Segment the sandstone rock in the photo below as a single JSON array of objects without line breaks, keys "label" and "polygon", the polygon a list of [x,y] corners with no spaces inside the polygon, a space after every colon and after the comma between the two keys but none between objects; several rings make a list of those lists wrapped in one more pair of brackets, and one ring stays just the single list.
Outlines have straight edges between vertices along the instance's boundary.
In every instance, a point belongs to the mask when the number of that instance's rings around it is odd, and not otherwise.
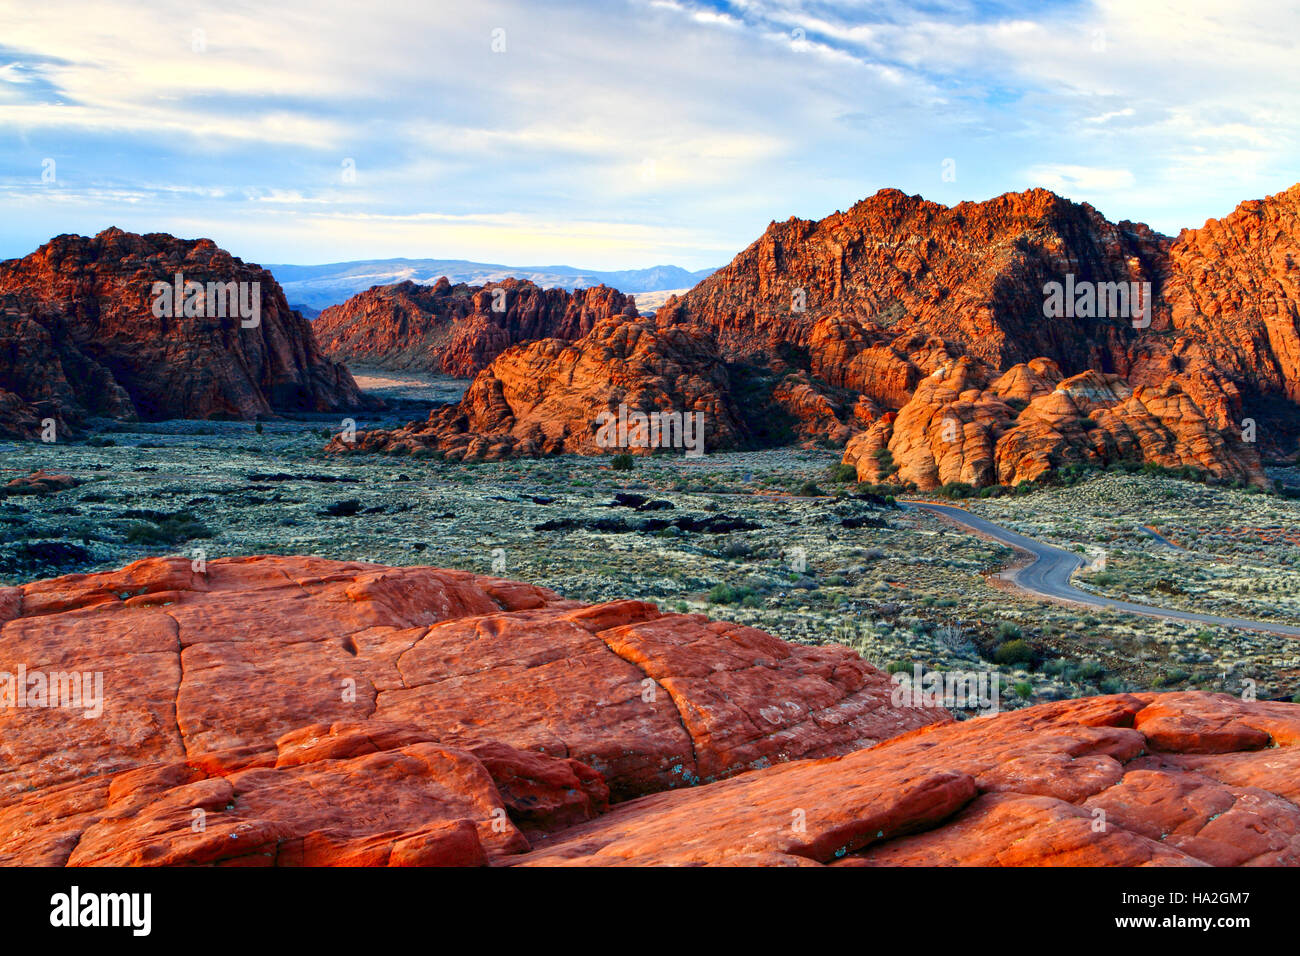
[{"label": "sandstone rock", "polygon": [[103,715],[88,720],[73,708],[0,707],[0,863],[34,865],[1151,865],[1300,865],[1300,705],[1246,702],[1220,693],[1130,694],[1053,703],[956,723],[942,710],[894,705],[891,682],[845,648],[793,646],[754,629],[693,615],[665,614],[639,600],[585,607],[540,588],[459,572],[284,557],[213,560],[202,573],[180,559],[153,559],[113,572],[41,581],[0,592],[0,672],[96,670],[104,676]]},{"label": "sandstone rock", "polygon": [[[182,240],[163,234],[135,235],[111,228],[92,238],[61,235],[24,258],[0,263],[0,431],[15,437],[35,438],[33,422],[54,416],[62,427],[78,427],[87,416],[157,419],[179,417],[249,419],[282,411],[324,411],[359,406],[361,399],[350,373],[322,356],[306,320],[289,309],[279,285],[267,271],[229,255],[209,240]],[[172,283],[178,272],[188,281],[260,283],[260,312],[256,327],[244,327],[240,317],[158,317],[153,314],[154,282]]]},{"label": "sandstone rock", "polygon": [[[1172,240],[1134,222],[1110,223],[1093,209],[1037,189],[950,208],[888,189],[822,221],[773,223],[759,240],[682,297],[672,297],[655,315],[659,333],[695,336],[692,357],[657,356],[671,372],[681,363],[709,385],[702,399],[725,423],[709,447],[735,447],[734,433],[769,443],[794,438],[847,445],[844,461],[859,468],[860,480],[909,482],[924,490],[955,481],[977,486],[1036,480],[1070,465],[1103,466],[1117,462],[1194,468],[1219,480],[1267,485],[1254,441],[1273,454],[1289,454],[1300,435],[1296,366],[1300,350],[1296,268],[1300,194],[1300,185]],[[624,396],[617,363],[604,370],[608,331],[571,314],[544,320],[502,319],[469,303],[460,346],[449,337],[460,318],[440,319],[450,306],[405,304],[417,294],[410,285],[372,292],[338,320],[359,355],[438,355],[442,370],[470,370],[511,343],[551,327],[577,351],[541,343],[505,354],[476,380],[459,407],[334,450],[433,451],[459,460],[571,452],[595,454],[593,418]],[[1114,287],[1116,314],[1044,315],[1048,284],[1077,281],[1091,289]],[[645,398],[661,407],[678,396],[656,385]],[[425,299],[451,302],[451,286],[442,284]],[[1120,314],[1118,288],[1139,295]],[[1261,440],[1246,428],[1253,415],[1263,423]],[[599,298],[596,310],[617,308],[619,299]],[[625,381],[659,377],[644,367]],[[948,373],[971,377],[954,390]]]},{"label": "sandstone rock", "polygon": [[[1300,865],[1300,811],[1291,800],[1296,791],[1294,742],[1300,730],[1300,705],[1246,703],[1223,694],[1124,695],[1046,704],[993,717],[922,728],[847,756],[791,763],[690,790],[648,796],[616,806],[609,813],[540,841],[532,851],[509,861],[515,865],[780,864],[1024,866],[1029,865]],[[1163,752],[1156,756],[1143,728],[1180,721],[1267,726],[1274,749],[1201,756]],[[1162,728],[1158,738],[1172,746],[1178,739]]]},{"label": "sandstone rock", "polygon": [[702,450],[736,448],[744,434],[730,392],[729,379],[709,335],[685,328],[657,329],[649,319],[623,317],[601,320],[589,334],[574,342],[548,338],[509,349],[477,375],[459,405],[433,411],[428,421],[393,430],[357,433],[355,443],[336,438],[328,447],[335,452],[363,451],[408,452],[429,448],[455,460],[496,459],[513,455],[647,453],[653,449],[648,444],[637,446],[631,429],[624,444],[612,434],[601,435],[601,415],[613,416],[616,430],[622,405],[630,412],[665,413],[677,416],[678,432],[665,425],[663,445],[678,435],[677,448],[698,433],[686,434],[686,414],[703,416]]},{"label": "sandstone rock", "polygon": [[0,494],[15,495],[44,495],[54,493],[76,487],[79,483],[74,477],[64,474],[53,474],[39,470],[27,476],[18,477],[7,482],[0,490]]},{"label": "sandstone rock", "polygon": [[[1255,447],[1215,425],[1176,381],[1133,389],[1118,375],[1087,371],[1064,380],[1053,362],[1042,358],[1013,367],[999,377],[991,367],[965,356],[942,366],[921,382],[893,421],[876,423],[848,443],[843,461],[856,467],[860,481],[896,480],[927,491],[954,481],[978,487],[1038,480],[1067,465],[1107,466],[1113,463],[1155,464],[1166,468],[1190,467],[1222,480],[1268,485]],[[889,457],[881,462],[880,449],[888,449]]]},{"label": "sandstone rock", "polygon": [[[793,646],[752,628],[661,611],[639,600],[586,607],[530,585],[432,568],[394,568],[302,557],[256,557],[213,560],[201,572],[180,558],[149,559],[114,572],[74,575],[0,590],[0,673],[84,674],[86,696],[67,707],[0,706],[0,861],[15,863],[138,864],[478,863],[528,849],[528,839],[594,818],[614,800],[700,783],[799,758],[845,753],[946,717],[946,712],[892,706],[890,681],[846,648]],[[204,811],[205,829],[192,830],[195,809]]]},{"label": "sandstone rock", "polygon": [[548,338],[572,341],[585,335],[603,318],[636,314],[633,299],[603,285],[576,290],[543,289],[530,282],[510,279],[481,286],[453,285],[444,277],[433,286],[423,286],[409,281],[389,286],[377,286],[323,311],[312,326],[324,352],[339,360],[396,369],[418,369],[465,377],[474,376],[511,345]]},{"label": "sandstone rock", "polygon": [[[1292,454],[1300,428],[1294,405],[1300,397],[1300,192],[1300,185],[1274,196],[1241,204],[1231,215],[1171,239],[1132,222],[1110,223],[1092,209],[1038,189],[949,208],[889,189],[816,223],[794,219],[776,224],[724,268],[660,309],[656,321],[665,326],[684,324],[713,331],[728,360],[802,368],[832,386],[854,390],[884,409],[903,410],[927,376],[965,355],[1000,373],[1040,363],[1053,371],[994,389],[996,397],[1023,403],[1039,397],[1039,386],[1090,370],[1121,376],[1129,386],[1171,390],[1155,397],[1158,403],[1191,401],[1182,409],[1195,420],[1184,430],[1157,412],[1160,425],[1150,423],[1151,408],[1129,410],[1142,420],[1116,427],[1107,442],[1155,449],[1140,459],[1170,466],[1189,464],[1218,476],[1261,482],[1253,448],[1240,448],[1245,418],[1261,421],[1260,444],[1274,454]],[[970,453],[922,455],[929,460],[902,464],[930,482],[950,479],[987,484],[999,470],[1019,477],[1046,473],[1064,463],[1114,458],[1069,434],[1058,447],[1040,447],[1044,430],[1022,451],[1026,463],[990,466],[988,446],[1003,426],[994,408],[953,410],[974,443]],[[1150,316],[1045,317],[1045,286],[1068,277],[1091,283],[1150,283]],[[899,439],[912,447],[930,443],[906,420]]]},{"label": "sandstone rock", "polygon": [[853,433],[853,428],[843,420],[851,419],[857,403],[850,405],[847,396],[835,396],[831,388],[822,385],[804,373],[793,373],[782,378],[773,390],[773,403],[793,419],[796,435],[806,439],[824,439],[832,444],[844,444]]},{"label": "sandstone rock", "polygon": [[[770,225],[764,235],[723,268],[659,310],[660,323],[689,323],[713,329],[727,357],[766,359],[783,342],[812,351],[811,361],[847,368],[858,350],[883,347],[882,339],[937,337],[999,369],[1045,355],[1072,372],[1099,365],[1110,356],[1122,356],[1135,331],[1125,322],[1087,318],[1043,319],[1044,285],[1070,272],[1093,281],[1155,281],[1162,277],[1171,240],[1138,223],[1110,223],[1094,209],[1039,189],[948,207],[887,188],[851,207],[817,222],[794,219]],[[839,350],[826,351],[827,329],[818,327],[826,316],[853,316],[860,331],[830,335]],[[902,363],[881,354],[866,360],[867,369],[896,365],[895,382],[913,349],[890,346]]]}]

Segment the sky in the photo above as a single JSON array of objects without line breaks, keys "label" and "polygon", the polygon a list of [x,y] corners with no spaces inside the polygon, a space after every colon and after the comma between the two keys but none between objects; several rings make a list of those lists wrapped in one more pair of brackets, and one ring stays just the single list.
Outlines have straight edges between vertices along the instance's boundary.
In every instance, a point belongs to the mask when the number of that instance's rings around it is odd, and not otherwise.
[{"label": "sky", "polygon": [[148,3],[0,0],[0,258],[24,255],[58,233],[93,234],[109,226],[211,239],[247,261],[309,263],[392,257],[460,258],[520,265],[621,269],[672,263],[691,269],[723,265],[776,219],[820,218],[890,186],[950,205],[1041,185],[1097,207],[1108,219],[1137,219],[1171,235],[1300,181],[1300,5],[1290,3],[1114,0],[1028,3],[866,0],[590,0],[346,3],[306,0]]}]

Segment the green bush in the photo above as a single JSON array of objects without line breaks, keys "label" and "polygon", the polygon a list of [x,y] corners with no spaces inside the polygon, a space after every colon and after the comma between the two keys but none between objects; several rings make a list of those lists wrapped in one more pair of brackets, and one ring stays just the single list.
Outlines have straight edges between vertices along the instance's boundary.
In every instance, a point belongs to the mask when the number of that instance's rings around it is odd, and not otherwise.
[{"label": "green bush", "polygon": [[213,536],[212,531],[200,521],[187,513],[182,513],[151,521],[135,521],[126,529],[125,538],[128,543],[150,546],[174,544],[195,539],[209,538]]},{"label": "green bush", "polygon": [[997,637],[1005,641],[1021,637],[1022,633],[1020,627],[1014,623],[1009,621],[1002,621],[997,625],[996,632]]},{"label": "green bush", "polygon": [[1034,661],[1034,653],[1031,647],[1022,639],[1013,639],[1001,643],[994,652],[994,659],[996,663],[1011,666],[1023,666],[1028,667]]},{"label": "green bush", "polygon": [[757,606],[757,593],[752,588],[746,587],[733,588],[724,582],[712,587],[708,595],[708,601],[713,604],[742,604],[749,607]]},{"label": "green bush", "polygon": [[840,462],[833,464],[828,468],[828,475],[831,481],[839,483],[849,483],[857,481],[857,474],[855,466]]},{"label": "green bush", "polygon": [[1184,670],[1176,668],[1168,671],[1155,681],[1155,686],[1171,686],[1185,682],[1191,676],[1188,672]]},{"label": "green bush", "polygon": [[1017,696],[1023,699],[1027,699],[1031,697],[1033,693],[1033,688],[1031,683],[1027,682],[1018,682],[1012,686]]},{"label": "green bush", "polygon": [[618,471],[630,471],[634,469],[634,457],[629,453],[620,453],[615,455],[611,458],[610,465],[611,470]]},{"label": "green bush", "polygon": [[976,494],[976,490],[974,486],[966,482],[953,481],[945,484],[938,489],[936,493],[942,497],[953,499],[969,498]]},{"label": "green bush", "polygon": [[882,477],[886,477],[897,470],[897,466],[890,450],[886,446],[874,451],[873,456],[877,461]]},{"label": "green bush", "polygon": [[806,481],[799,487],[798,492],[799,496],[812,497],[817,497],[824,496],[824,491],[817,486],[813,481]]}]

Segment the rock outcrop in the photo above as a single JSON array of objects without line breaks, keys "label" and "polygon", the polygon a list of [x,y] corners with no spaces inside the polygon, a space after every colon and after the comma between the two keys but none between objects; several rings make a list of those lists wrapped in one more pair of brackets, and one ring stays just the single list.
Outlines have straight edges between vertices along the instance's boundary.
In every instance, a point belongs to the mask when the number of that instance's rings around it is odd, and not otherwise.
[{"label": "rock outcrop", "polygon": [[[43,421],[53,420],[59,436],[93,416],[127,419],[216,418],[250,419],[286,411],[322,411],[357,407],[362,399],[348,370],[322,356],[306,320],[290,310],[276,281],[267,271],[227,254],[210,240],[181,240],[165,234],[134,235],[110,228],[93,238],[61,235],[24,258],[0,262],[0,436],[37,438]],[[179,273],[185,282],[201,283],[202,293],[182,298],[175,315],[170,302],[156,310],[155,282],[172,286]]]},{"label": "rock outcrop", "polygon": [[[1258,450],[1291,455],[1300,436],[1300,266],[1299,186],[1264,200],[1243,203],[1232,215],[1171,239],[1133,222],[1110,223],[1094,209],[1039,189],[950,208],[888,189],[824,220],[775,222],[758,241],[682,297],[668,300],[654,318],[660,334],[684,332],[717,344],[692,374],[710,380],[720,409],[727,390],[740,396],[721,417],[733,422],[710,447],[732,447],[729,431],[742,434],[751,445],[802,440],[842,446],[863,481],[894,478],[928,489],[954,480],[980,485],[1043,479],[1062,466],[1128,463],[1192,468],[1214,479],[1265,485]],[[622,394],[612,374],[582,375],[580,384],[542,370],[552,360],[563,372],[575,361],[561,346],[535,343],[487,368],[458,408],[398,431],[370,435],[350,448],[396,451],[423,448],[474,458],[609,450],[594,439],[593,415],[618,405]],[[481,318],[461,335],[447,305],[402,305],[418,288],[407,285],[352,308],[345,333],[358,355],[435,356],[441,371],[461,371],[531,335],[544,334],[548,322],[511,319],[508,330],[482,307],[483,293],[423,292],[429,303],[459,301],[468,316]],[[582,355],[605,351],[600,321],[587,332],[587,314],[619,305],[602,297],[596,308],[553,310],[549,322]],[[1040,365],[1056,377],[1041,393],[1018,379],[994,384],[1004,373],[1022,377]],[[941,378],[961,360],[974,378],[957,390]],[[1103,380],[1106,400],[1078,402],[1080,392]]]},{"label": "rock outcrop", "polygon": [[1300,747],[1300,705],[1245,702],[1222,694],[1181,693],[1121,695],[1045,704],[992,718],[926,727],[848,756],[791,763],[691,790],[645,796],[551,838],[544,845],[515,860],[522,865],[661,865],[668,864],[890,866],[1171,866],[1300,865]]},{"label": "rock outcrop", "polygon": [[[1300,185],[1263,200],[1244,202],[1231,215],[1171,239],[1132,222],[1110,223],[1087,204],[1079,205],[1040,189],[949,208],[889,189],[816,223],[794,219],[778,224],[721,270],[658,311],[661,326],[684,324],[713,331],[726,359],[783,367],[792,363],[831,385],[855,391],[883,409],[901,411],[924,380],[957,357],[967,356],[998,372],[1046,358],[1069,377],[1088,371],[1121,376],[1129,387],[1161,389],[1155,404],[1191,402],[1195,446],[1163,451],[1152,461],[1215,462],[1209,473],[1242,475],[1239,459],[1254,460],[1254,449],[1241,447],[1246,418],[1260,421],[1258,442],[1275,454],[1291,454],[1300,431],[1300,264],[1300,189]],[[1048,283],[1096,291],[1092,310],[1045,316]],[[1044,446],[1029,451],[1037,459],[1054,458],[1060,449]],[[1200,418],[1218,435],[1202,436]],[[1216,458],[1225,444],[1233,461]]]},{"label": "rock outcrop", "polygon": [[[660,446],[707,451],[739,447],[744,425],[730,393],[729,378],[709,334],[688,328],[657,329],[649,319],[617,317],[600,321],[585,337],[573,342],[548,338],[509,349],[477,375],[458,405],[433,410],[428,420],[398,429],[359,432],[352,441],[341,435],[330,442],[330,451],[435,452],[453,460],[497,459],[514,455],[630,453],[645,454]],[[638,433],[634,413],[663,415],[653,433],[650,419]]]},{"label": "rock outcrop", "polygon": [[539,865],[680,864],[787,865],[1300,864],[1300,707],[1202,693],[1130,694],[1048,704],[987,718],[954,723],[945,710],[895,698],[893,682],[845,648],[791,645],[750,627],[661,611],[635,599],[587,607],[531,585],[429,567],[394,568],[301,557],[251,557],[194,565],[183,559],[151,559],[108,573],[57,578],[0,590],[0,862],[11,865]]},{"label": "rock outcrop", "polygon": [[849,441],[843,461],[856,466],[860,482],[898,481],[927,491],[955,481],[977,487],[995,484],[1012,485],[1045,478],[1057,469],[1073,465],[1104,467],[1115,463],[1151,464],[1170,469],[1188,467],[1217,479],[1267,487],[1267,480],[1254,447],[1219,429],[1174,377],[1163,384],[1133,388],[1117,375],[1087,371],[1066,379],[1051,360],[1041,359],[1015,366],[999,376],[995,369],[967,356],[944,364],[918,384],[911,398],[897,414],[881,418]]},{"label": "rock outcrop", "polygon": [[588,334],[599,320],[613,316],[637,314],[633,299],[603,285],[571,291],[541,288],[531,282],[511,279],[479,286],[452,284],[444,277],[430,287],[408,281],[388,286],[376,286],[322,312],[312,325],[325,353],[341,361],[394,369],[415,369],[471,378],[512,345],[549,338],[571,341]]},{"label": "rock outcrop", "polygon": [[[725,356],[762,361],[793,348],[810,350],[814,365],[847,367],[861,350],[885,350],[860,360],[865,382],[873,368],[887,369],[894,365],[887,352],[912,353],[912,339],[921,347],[933,336],[955,343],[966,353],[1002,369],[1043,355],[1072,370],[1111,368],[1133,334],[1131,323],[1118,319],[1066,318],[1044,321],[1044,285],[1069,273],[1090,282],[1159,282],[1172,241],[1139,223],[1110,223],[1088,204],[1076,204],[1041,188],[948,207],[887,188],[843,211],[816,222],[793,218],[775,224],[728,265],[658,311],[659,322],[704,325],[714,330]],[[829,316],[848,324],[830,336],[838,351],[827,353],[827,330],[817,328]]]},{"label": "rock outcrop", "polygon": [[21,476],[10,480],[0,487],[0,496],[19,495],[29,495],[44,496],[77,487],[80,482],[71,475],[50,473],[39,470],[26,476]]}]

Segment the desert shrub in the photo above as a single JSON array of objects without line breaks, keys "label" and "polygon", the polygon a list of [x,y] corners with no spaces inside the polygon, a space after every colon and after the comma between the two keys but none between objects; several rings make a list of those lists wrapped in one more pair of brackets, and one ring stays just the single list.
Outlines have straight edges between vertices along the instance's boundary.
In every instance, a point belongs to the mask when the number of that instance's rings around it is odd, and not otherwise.
[{"label": "desert shrub", "polygon": [[817,497],[824,496],[824,492],[813,481],[806,481],[798,488],[798,495],[808,497]]},{"label": "desert shrub", "polygon": [[974,486],[966,482],[954,481],[945,484],[935,491],[939,496],[952,499],[969,498],[976,494],[976,490]]},{"label": "desert shrub", "polygon": [[999,644],[994,653],[994,659],[996,663],[1011,666],[1023,666],[1028,667],[1034,661],[1034,653],[1031,647],[1022,639],[1012,639]]},{"label": "desert shrub", "polygon": [[1027,699],[1031,697],[1033,693],[1033,688],[1031,683],[1027,682],[1018,682],[1012,686],[1014,691],[1020,699]]},{"label": "desert shrub", "polygon": [[195,539],[210,538],[214,535],[207,526],[190,514],[184,512],[151,521],[137,521],[128,526],[125,532],[125,538],[128,543],[150,546],[159,545],[169,545]]},{"label": "desert shrub", "polygon": [[1002,621],[998,623],[996,630],[996,636],[1002,640],[1007,640],[1020,638],[1022,633],[1020,627],[1014,623],[1009,621]]},{"label": "desert shrub", "polygon": [[885,446],[872,453],[878,464],[882,476],[888,476],[898,468],[890,450]]},{"label": "desert shrub", "polygon": [[724,582],[712,587],[708,595],[708,601],[713,604],[743,604],[750,599],[754,599],[752,603],[745,605],[752,607],[757,606],[756,592],[752,588],[746,587],[733,588]]},{"label": "desert shrub", "polygon": [[1080,665],[1077,671],[1077,679],[1092,682],[1103,676],[1106,672],[1104,667],[1099,663],[1095,661],[1086,661]]},{"label": "desert shrub", "polygon": [[634,458],[630,453],[620,453],[613,456],[610,461],[610,469],[616,471],[629,471],[633,470],[635,465]]},{"label": "desert shrub", "polygon": [[856,482],[857,478],[856,466],[840,462],[833,464],[828,468],[828,475],[830,480],[839,483],[847,483]]},{"label": "desert shrub", "polygon": [[890,674],[912,671],[913,666],[910,662],[896,661],[892,661],[886,667],[886,671]]},{"label": "desert shrub", "polygon": [[730,559],[736,559],[750,556],[753,552],[753,546],[748,542],[741,538],[729,538],[724,541],[719,550],[720,556]]}]

